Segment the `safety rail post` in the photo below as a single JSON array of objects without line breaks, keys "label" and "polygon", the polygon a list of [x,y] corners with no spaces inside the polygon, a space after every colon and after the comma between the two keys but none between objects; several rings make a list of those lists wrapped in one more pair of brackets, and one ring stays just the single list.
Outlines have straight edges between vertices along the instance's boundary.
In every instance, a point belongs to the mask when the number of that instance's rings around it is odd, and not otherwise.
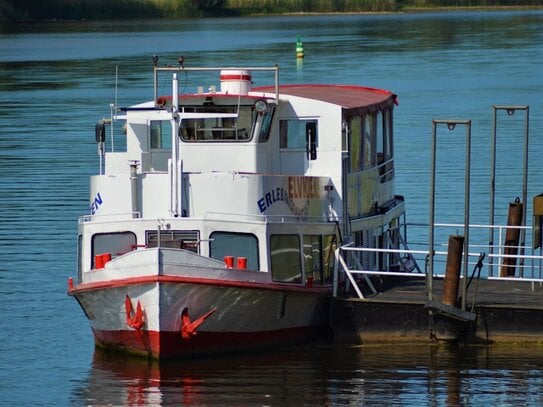
[{"label": "safety rail post", "polygon": [[465,194],[464,207],[464,248],[462,292],[462,304],[461,308],[464,312],[466,308],[466,293],[467,287],[466,285],[468,269],[469,228],[470,187],[471,138],[471,120],[434,120],[432,122],[432,147],[431,166],[430,189],[429,244],[429,256],[427,277],[428,297],[428,301],[433,301],[434,251],[435,189],[436,157],[437,133],[437,129],[438,125],[442,124],[446,125],[449,131],[453,131],[457,125],[465,125],[466,129],[466,151],[464,196]]},{"label": "safety rail post", "polygon": [[[351,274],[350,270],[341,253],[341,248],[337,248],[334,253],[335,253],[334,278],[333,288],[334,296],[337,297],[337,293],[339,276],[339,266],[341,266],[347,278],[356,292],[358,298],[363,299],[365,298],[358,286],[355,280]],[[348,248],[344,248],[343,247],[344,251],[348,251]]]},{"label": "safety rail post", "polygon": [[338,294],[339,276],[339,266],[338,268],[339,260],[339,255],[340,247],[337,247],[334,251],[334,267],[333,274],[334,272],[333,279],[333,297],[337,298]]}]

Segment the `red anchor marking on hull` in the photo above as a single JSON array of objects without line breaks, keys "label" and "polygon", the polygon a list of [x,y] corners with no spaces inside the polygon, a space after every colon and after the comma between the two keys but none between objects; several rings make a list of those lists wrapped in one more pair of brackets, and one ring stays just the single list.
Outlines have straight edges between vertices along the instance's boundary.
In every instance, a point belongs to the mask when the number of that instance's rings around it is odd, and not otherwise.
[{"label": "red anchor marking on hull", "polygon": [[181,335],[182,339],[186,340],[190,340],[193,336],[197,334],[196,329],[211,315],[217,310],[215,308],[193,321],[191,321],[188,312],[188,308],[184,308],[182,312],[181,319]]},{"label": "red anchor marking on hull", "polygon": [[139,300],[138,300],[134,316],[132,316],[133,312],[133,309],[130,297],[127,294],[125,299],[126,321],[126,325],[137,330],[139,330],[143,327],[144,323],[143,310]]}]

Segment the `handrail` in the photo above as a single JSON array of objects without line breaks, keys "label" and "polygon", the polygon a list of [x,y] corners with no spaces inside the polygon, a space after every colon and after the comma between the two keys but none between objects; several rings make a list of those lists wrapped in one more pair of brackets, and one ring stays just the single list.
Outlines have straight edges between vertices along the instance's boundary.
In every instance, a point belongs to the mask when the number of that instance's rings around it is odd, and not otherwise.
[{"label": "handrail", "polygon": [[79,223],[87,223],[97,219],[105,218],[118,217],[123,217],[127,216],[133,219],[141,218],[141,212],[137,211],[132,211],[134,212],[127,212],[107,214],[83,215],[79,217],[78,222]]},{"label": "handrail", "polygon": [[272,67],[186,67],[181,63],[177,66],[172,66],[160,67],[155,64],[154,69],[154,100],[156,101],[158,97],[158,72],[188,72],[190,71],[199,72],[229,70],[267,71],[273,71],[275,78],[275,103],[278,104],[279,98],[279,65],[277,64]]},{"label": "handrail", "polygon": [[[479,263],[474,258],[479,259],[482,252],[486,251],[484,264],[488,267],[492,264],[496,265],[496,258],[499,270],[502,265],[504,259],[515,259],[526,260],[522,262],[515,262],[516,276],[494,276],[486,270],[479,278],[486,279],[509,281],[543,282],[543,249],[538,253],[530,247],[522,244],[513,246],[505,245],[501,237],[510,226],[504,225],[469,225],[470,228],[493,228],[499,230],[501,244],[493,245],[494,252],[489,252],[488,244],[481,244],[472,240],[468,250],[467,263],[471,266]],[[373,253],[376,259],[378,254],[400,255],[404,256],[408,255],[414,258],[426,258],[429,254],[428,250],[419,250],[408,248],[387,248],[365,247],[355,247],[351,245],[345,245],[335,250],[336,262],[334,273],[334,296],[337,296],[340,273],[344,274],[359,298],[365,298],[359,285],[363,281],[357,281],[355,275],[362,275],[367,282],[368,277],[373,275],[390,276],[397,276],[409,278],[416,278],[427,277],[428,270],[424,272],[407,271],[398,271],[394,268],[389,267],[385,270],[381,270],[376,267],[365,269],[360,264],[356,265],[356,261],[349,262],[348,255],[356,255],[356,253]],[[438,258],[438,264],[444,264],[448,251],[438,251],[434,250],[433,255]],[[514,254],[504,252],[505,247],[509,248],[513,247],[523,249]],[[432,271],[432,278],[444,278],[444,265],[442,273]],[[446,228],[464,226],[456,224],[439,224],[434,225]],[[531,226],[518,226],[515,228],[529,230]],[[442,248],[447,245],[437,245]],[[418,224],[422,227],[427,225]],[[372,290],[372,286],[368,285]]]}]

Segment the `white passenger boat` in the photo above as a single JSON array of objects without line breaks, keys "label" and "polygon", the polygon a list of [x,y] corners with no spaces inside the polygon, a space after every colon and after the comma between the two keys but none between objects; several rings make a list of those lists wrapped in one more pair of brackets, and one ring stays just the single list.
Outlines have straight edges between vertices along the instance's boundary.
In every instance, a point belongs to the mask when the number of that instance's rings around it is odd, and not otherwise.
[{"label": "white passenger boat", "polygon": [[[177,67],[160,67],[154,59],[155,92],[153,100],[121,109],[113,108],[111,117],[96,124],[100,172],[90,180],[90,213],[79,218],[77,278],[69,280],[68,294],[77,299],[90,323],[96,344],[158,358],[260,348],[299,343],[330,334],[329,309],[333,281],[334,249],[347,242],[368,247],[394,248],[400,241],[398,226],[404,214],[403,198],[394,194],[393,113],[397,95],[385,90],[345,85],[279,85],[277,66],[269,68],[186,68],[181,61]],[[360,259],[383,268],[402,267],[402,259],[377,255]],[[252,87],[254,74],[274,80],[270,86]],[[160,80],[167,80],[171,95],[157,95]],[[195,83],[202,73],[212,77],[212,82]]]}]

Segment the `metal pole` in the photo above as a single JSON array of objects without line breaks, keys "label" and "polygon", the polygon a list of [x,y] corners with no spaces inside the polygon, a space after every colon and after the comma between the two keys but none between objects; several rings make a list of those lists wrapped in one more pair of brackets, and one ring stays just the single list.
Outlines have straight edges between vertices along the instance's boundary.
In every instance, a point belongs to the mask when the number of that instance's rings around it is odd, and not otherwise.
[{"label": "metal pole", "polygon": [[156,67],[155,66],[153,71],[154,81],[154,90],[153,95],[154,95],[153,99],[154,103],[157,103],[158,95],[158,88],[157,90],[158,84],[158,72]]},{"label": "metal pole", "polygon": [[466,126],[466,153],[465,176],[465,189],[464,222],[464,259],[463,270],[462,293],[461,309],[465,312],[466,308],[467,282],[469,258],[469,232],[470,210],[470,180],[471,146],[471,120],[469,120],[464,123]]},{"label": "metal pole", "polygon": [[153,66],[154,86],[154,98],[153,100],[155,104],[157,103],[158,93],[158,69],[159,71],[158,64],[159,59],[158,55],[153,55],[152,59],[153,61]]},{"label": "metal pole", "polygon": [[178,78],[177,73],[173,73],[172,80],[172,107],[171,128],[172,164],[173,168],[172,172],[172,176],[174,183],[171,194],[173,202],[173,216],[175,217],[180,216],[180,185],[181,181],[180,176],[180,167],[179,144],[178,136],[179,126],[179,117],[178,113],[179,103],[179,95]]},{"label": "metal pole", "polygon": [[521,259],[520,257],[519,267],[521,278],[524,273],[524,261],[523,257],[525,249],[525,239],[526,229],[524,228],[526,225],[527,199],[528,177],[528,157],[529,135],[529,106],[525,106],[525,116],[524,143],[523,166],[523,201],[524,207],[522,219],[522,224],[520,244],[521,248],[520,251]]},{"label": "metal pole", "polygon": [[138,201],[137,175],[138,161],[135,160],[130,163],[130,173],[131,195],[131,204],[132,218],[135,218],[139,216]]},{"label": "metal pole", "polygon": [[496,156],[496,129],[497,111],[497,107],[493,104],[493,115],[492,132],[491,155],[491,165],[490,188],[490,200],[489,229],[489,272],[489,276],[493,276],[493,260],[494,236],[494,227],[493,229],[494,221],[495,199],[495,178]]},{"label": "metal pole", "polygon": [[432,122],[432,133],[431,156],[430,188],[429,223],[429,228],[428,267],[426,279],[428,294],[428,300],[433,302],[433,276],[434,254],[434,236],[435,206],[435,181],[436,159],[437,129],[437,123],[434,119]]}]

